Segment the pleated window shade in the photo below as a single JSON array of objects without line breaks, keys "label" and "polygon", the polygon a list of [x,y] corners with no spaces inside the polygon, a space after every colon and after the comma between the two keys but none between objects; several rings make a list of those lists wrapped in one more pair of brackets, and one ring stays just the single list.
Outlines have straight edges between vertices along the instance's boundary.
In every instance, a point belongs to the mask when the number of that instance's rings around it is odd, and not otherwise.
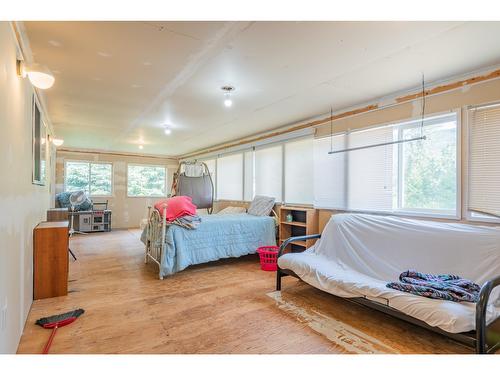
[{"label": "pleated window shade", "polygon": [[341,153],[330,155],[327,153],[332,149],[341,149],[346,148],[346,136],[342,134],[333,136],[333,138],[327,137],[314,139],[313,146],[313,201],[314,207],[332,209],[347,209],[346,196],[347,198],[345,171],[347,153]]},{"label": "pleated window shade", "polygon": [[255,150],[255,195],[262,195],[275,198],[276,202],[282,202],[282,145],[279,145]]},{"label": "pleated window shade", "polygon": [[248,151],[244,153],[244,201],[252,201],[254,197],[254,151]]},{"label": "pleated window shade", "polygon": [[217,159],[217,199],[228,200],[243,200],[243,153],[226,156]]},{"label": "pleated window shade", "polygon": [[496,216],[500,216],[500,104],[496,105],[480,107],[471,109],[469,132],[469,185],[468,210]]},{"label": "pleated window shade", "polygon": [[[347,207],[352,210],[391,211],[393,207],[393,145],[376,147],[349,152],[346,156],[348,164],[347,184],[348,186]],[[393,141],[393,127],[386,126],[360,131],[352,132],[348,137],[348,147],[361,147],[367,145],[389,142]]]}]

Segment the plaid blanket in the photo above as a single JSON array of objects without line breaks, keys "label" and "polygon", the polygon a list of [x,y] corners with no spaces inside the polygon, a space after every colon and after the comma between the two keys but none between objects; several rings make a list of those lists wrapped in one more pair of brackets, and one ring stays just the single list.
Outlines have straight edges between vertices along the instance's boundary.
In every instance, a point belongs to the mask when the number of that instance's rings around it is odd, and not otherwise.
[{"label": "plaid blanket", "polygon": [[479,297],[480,286],[468,280],[455,275],[446,274],[436,275],[421,273],[413,270],[409,270],[402,273],[399,277],[399,282],[389,282],[386,286],[390,288],[413,294],[435,299],[440,299],[458,302],[477,302]]}]

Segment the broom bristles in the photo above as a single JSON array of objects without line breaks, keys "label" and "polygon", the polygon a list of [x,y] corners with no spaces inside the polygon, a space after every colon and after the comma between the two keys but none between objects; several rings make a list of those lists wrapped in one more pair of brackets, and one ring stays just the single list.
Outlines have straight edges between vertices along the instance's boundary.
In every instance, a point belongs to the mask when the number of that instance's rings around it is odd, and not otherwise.
[{"label": "broom bristles", "polygon": [[34,323],[42,327],[47,324],[56,323],[73,317],[77,318],[78,317],[84,313],[84,309],[78,309],[76,310],[70,311],[65,313],[51,316],[42,318],[38,320]]}]

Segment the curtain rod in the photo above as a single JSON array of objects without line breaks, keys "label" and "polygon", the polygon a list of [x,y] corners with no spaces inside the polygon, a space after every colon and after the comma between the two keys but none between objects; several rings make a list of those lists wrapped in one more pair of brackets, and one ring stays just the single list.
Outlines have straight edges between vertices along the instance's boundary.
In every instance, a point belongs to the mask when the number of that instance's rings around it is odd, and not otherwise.
[{"label": "curtain rod", "polygon": [[334,151],[329,151],[328,154],[334,154],[347,152],[365,149],[383,146],[397,144],[403,143],[420,140],[426,140],[426,136],[422,136],[414,138],[387,142],[375,144],[364,146],[357,147]]},{"label": "curtain rod", "polygon": [[[328,154],[333,154],[353,151],[383,146],[403,143],[420,140],[424,140],[427,138],[423,134],[423,127],[425,115],[426,98],[425,91],[425,77],[423,72],[422,74],[422,105],[421,118],[420,133],[420,137],[410,138],[412,139],[406,139],[375,144],[357,147],[353,148],[349,148],[335,151],[333,151],[332,147]],[[332,129],[332,116],[330,118],[331,127]],[[333,134],[331,134],[331,139],[333,139]],[[331,147],[333,143],[331,140]]]}]

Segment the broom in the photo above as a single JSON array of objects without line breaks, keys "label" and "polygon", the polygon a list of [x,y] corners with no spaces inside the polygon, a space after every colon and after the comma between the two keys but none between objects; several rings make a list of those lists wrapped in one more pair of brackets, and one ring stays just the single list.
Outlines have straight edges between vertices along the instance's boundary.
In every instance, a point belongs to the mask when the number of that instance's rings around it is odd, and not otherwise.
[{"label": "broom", "polygon": [[84,313],[84,309],[78,309],[69,312],[39,319],[34,323],[46,329],[52,329],[51,334],[43,350],[42,354],[48,354],[51,345],[58,328],[68,325],[75,321],[78,317]]}]

